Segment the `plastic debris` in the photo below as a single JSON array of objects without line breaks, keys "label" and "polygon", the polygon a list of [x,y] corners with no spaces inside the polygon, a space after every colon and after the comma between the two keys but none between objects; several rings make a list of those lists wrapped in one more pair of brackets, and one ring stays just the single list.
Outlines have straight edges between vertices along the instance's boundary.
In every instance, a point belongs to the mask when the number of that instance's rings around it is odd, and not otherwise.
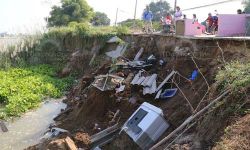
[{"label": "plastic debris", "polygon": [[176,88],[172,88],[174,89],[167,89],[161,94],[160,98],[163,99],[170,98],[174,96],[175,96],[176,93],[178,89]]},{"label": "plastic debris", "polygon": [[148,103],[144,102],[132,115],[125,123],[122,128],[122,132],[124,130],[133,140],[135,143],[139,145],[141,149],[149,149],[160,137],[164,132],[168,129],[169,125],[163,116],[163,112],[161,109],[154,106]]},{"label": "plastic debris", "polygon": [[190,78],[188,79],[192,81],[193,81],[197,78],[198,74],[198,70],[194,70],[192,73]]}]

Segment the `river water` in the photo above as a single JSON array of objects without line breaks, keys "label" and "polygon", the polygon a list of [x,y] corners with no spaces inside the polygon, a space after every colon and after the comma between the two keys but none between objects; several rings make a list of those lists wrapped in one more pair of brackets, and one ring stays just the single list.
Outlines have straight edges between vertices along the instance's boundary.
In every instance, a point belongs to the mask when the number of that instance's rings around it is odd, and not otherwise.
[{"label": "river water", "polygon": [[40,140],[44,133],[48,128],[50,124],[54,122],[53,119],[54,118],[59,114],[61,109],[65,109],[66,108],[66,104],[62,103],[62,100],[51,100],[42,104],[41,107],[33,111],[31,111],[25,114],[20,118],[15,119],[11,121],[6,122],[6,125],[9,131],[4,133],[0,131],[0,150],[23,150],[23,149],[36,144],[39,143]]}]

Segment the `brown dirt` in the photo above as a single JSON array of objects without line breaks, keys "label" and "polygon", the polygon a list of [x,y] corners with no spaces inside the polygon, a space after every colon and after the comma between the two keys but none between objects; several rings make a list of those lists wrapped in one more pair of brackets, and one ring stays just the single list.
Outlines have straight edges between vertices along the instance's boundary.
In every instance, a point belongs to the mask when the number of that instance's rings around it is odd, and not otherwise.
[{"label": "brown dirt", "polygon": [[[94,75],[106,74],[110,68],[111,61],[106,61],[100,68],[93,72],[89,71],[81,80],[78,85],[73,88],[65,102],[68,104],[68,108],[59,116],[56,119],[58,127],[68,130],[73,134],[78,135],[74,139],[76,142],[77,146],[82,147],[81,143],[88,143],[88,135],[92,135],[112,125],[110,122],[112,118],[110,114],[114,113],[119,109],[121,113],[116,120],[121,126],[138,107],[142,103],[146,101],[160,108],[164,111],[165,117],[171,126],[168,130],[162,137],[167,135],[185,121],[192,113],[190,107],[180,91],[178,91],[177,95],[168,100],[154,100],[154,95],[142,95],[142,88],[140,87],[127,85],[124,92],[120,94],[114,94],[115,91],[102,92],[93,87],[86,89],[94,79]],[[163,59],[167,61],[167,65],[164,67],[157,65],[147,70],[149,74],[157,73],[159,77],[159,81],[162,81],[173,69],[178,71],[182,75],[186,77],[190,76],[192,72],[196,67],[190,56],[177,56],[173,54],[174,49],[177,43],[181,47],[188,48],[190,52],[194,53],[196,57],[195,61],[211,86],[214,82],[214,77],[219,68],[223,66],[221,54],[220,50],[218,48],[205,48],[199,49],[201,45],[209,44],[215,46],[215,41],[196,41],[195,45],[191,42],[189,40],[177,41],[177,39],[170,39],[166,44],[162,38],[156,39],[149,37],[135,38],[135,41],[138,45],[134,45],[130,50],[126,52],[128,58],[132,59],[135,55],[140,47],[144,47],[145,49],[142,58],[146,58],[153,53],[158,59]],[[201,141],[205,141],[204,147],[207,148],[207,143],[214,142],[213,138],[217,138],[221,136],[220,134],[228,123],[232,114],[225,114],[221,117],[216,116],[220,111],[224,111],[227,105],[221,109],[218,109],[213,115],[207,116],[205,120],[200,120],[199,125],[191,129],[188,133],[197,133],[196,139],[200,139]],[[207,87],[201,75],[199,74],[198,78],[191,84],[184,79],[176,77],[175,80],[193,107],[196,108],[202,98],[207,90]],[[103,148],[105,149],[138,149],[138,148],[127,135],[123,134],[115,140]],[[242,52],[234,52],[232,47],[228,48],[226,43],[222,43],[221,46],[226,49],[224,55],[226,61],[228,61],[247,56]],[[207,96],[205,101],[200,105],[199,109],[205,106],[210,100],[219,94],[215,92],[213,92]],[[118,70],[117,72],[122,71],[126,79],[130,73],[130,75],[138,72],[134,70]],[[136,103],[132,104],[128,101],[130,97],[135,97]],[[183,148],[189,149],[191,146],[184,143]],[[201,50],[197,52],[193,52],[197,49]],[[118,97],[122,98],[118,101]],[[225,119],[222,123],[221,119]]]},{"label": "brown dirt", "polygon": [[230,150],[240,150],[238,149],[245,150],[249,150],[250,148],[250,114],[238,119],[234,124],[226,128],[225,132],[226,132],[219,143],[212,149],[214,150],[225,150],[223,149]]},{"label": "brown dirt", "polygon": [[90,136],[87,134],[83,132],[77,132],[74,137],[74,140],[77,145],[82,148],[84,147],[88,148],[88,145],[92,142],[90,140]]}]

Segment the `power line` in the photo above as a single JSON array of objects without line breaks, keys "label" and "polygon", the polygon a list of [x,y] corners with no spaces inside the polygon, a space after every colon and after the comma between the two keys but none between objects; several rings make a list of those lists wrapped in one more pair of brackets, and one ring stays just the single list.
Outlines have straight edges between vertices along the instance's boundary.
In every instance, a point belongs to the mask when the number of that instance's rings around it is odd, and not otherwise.
[{"label": "power line", "polygon": [[225,3],[236,1],[242,1],[240,0],[227,0],[223,1],[210,4],[199,6],[191,8],[181,10],[184,11],[191,10],[201,8],[212,6]]}]

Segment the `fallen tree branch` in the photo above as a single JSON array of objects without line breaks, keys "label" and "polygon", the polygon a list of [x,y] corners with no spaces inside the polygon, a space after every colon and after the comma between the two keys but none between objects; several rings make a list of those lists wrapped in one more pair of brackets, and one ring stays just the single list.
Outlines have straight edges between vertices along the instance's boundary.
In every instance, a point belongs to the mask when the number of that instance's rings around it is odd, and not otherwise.
[{"label": "fallen tree branch", "polygon": [[226,64],[226,62],[224,56],[224,52],[222,48],[220,46],[218,41],[217,40],[217,45],[221,52],[223,63]]},{"label": "fallen tree branch", "polygon": [[166,137],[164,138],[159,142],[149,149],[149,150],[153,150],[155,149],[166,142],[168,140],[178,132],[184,128],[184,127],[195,119],[199,116],[206,111],[218,101],[228,94],[231,91],[229,90],[228,90],[215,99],[209,104],[201,110],[195,114],[186,119],[181,125],[172,132]]},{"label": "fallen tree branch", "polygon": [[199,67],[195,61],[193,57],[191,57],[191,58],[199,72],[203,78],[206,84],[208,89],[207,90],[203,97],[197,106],[195,110],[196,113],[201,104],[204,100],[210,89],[210,86],[208,82],[205,77],[201,71]]}]

